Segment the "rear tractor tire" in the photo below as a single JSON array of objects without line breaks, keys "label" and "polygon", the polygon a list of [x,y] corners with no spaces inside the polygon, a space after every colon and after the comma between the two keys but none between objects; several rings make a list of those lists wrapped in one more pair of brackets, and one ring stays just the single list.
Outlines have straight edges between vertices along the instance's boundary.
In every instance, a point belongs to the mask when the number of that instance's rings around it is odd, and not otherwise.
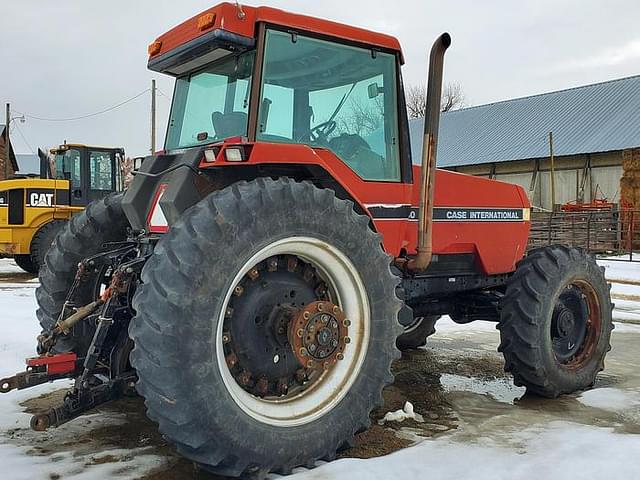
[{"label": "rear tractor tire", "polygon": [[[36,314],[41,326],[45,330],[50,329],[57,321],[75,277],[79,262],[102,251],[105,242],[125,241],[129,224],[121,207],[123,193],[110,195],[100,200],[90,203],[85,210],[73,217],[70,221],[65,223],[46,254],[44,264],[39,273],[40,285],[35,292],[38,306]],[[60,338],[55,346],[55,351],[60,352],[73,351],[80,355],[84,355],[93,337],[93,330],[88,323],[81,323],[74,328],[71,335]],[[78,293],[77,298],[79,304],[85,305],[95,300],[106,279],[99,275],[95,275],[86,282]]]},{"label": "rear tractor tire", "polygon": [[381,390],[393,380],[390,365],[399,354],[394,341],[402,331],[397,319],[402,304],[395,294],[399,279],[391,272],[391,259],[381,248],[380,237],[369,228],[369,218],[356,213],[351,202],[337,199],[332,191],[283,178],[241,182],[211,194],[186,212],[159,243],[142,271],[142,282],[132,302],[137,313],[128,330],[136,345],[130,359],[139,376],[138,392],[144,397],[149,417],[158,423],[161,433],[177,446],[179,452],[214,473],[231,476],[265,477],[270,471],[285,474],[300,465],[312,466],[318,459],[332,459],[339,448],[353,443],[355,433],[368,427],[370,410],[382,404]]},{"label": "rear tractor tire", "polygon": [[599,371],[603,370],[606,353],[611,349],[610,336],[613,328],[612,317],[612,307],[608,285],[602,268],[598,266],[593,256],[581,249],[555,245],[535,250],[520,262],[502,300],[500,324],[501,344],[499,348],[505,359],[505,370],[513,374],[515,385],[526,387],[528,392],[550,398],[588,388],[592,386]]}]

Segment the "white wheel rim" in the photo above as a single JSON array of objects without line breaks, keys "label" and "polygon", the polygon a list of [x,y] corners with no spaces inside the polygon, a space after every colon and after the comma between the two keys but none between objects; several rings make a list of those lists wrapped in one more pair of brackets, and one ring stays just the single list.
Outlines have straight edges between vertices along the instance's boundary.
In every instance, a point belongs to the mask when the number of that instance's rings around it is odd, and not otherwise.
[{"label": "white wheel rim", "polygon": [[417,317],[409,326],[405,328],[403,332],[404,334],[411,333],[416,330],[421,326],[424,321],[424,317]]},{"label": "white wheel rim", "polygon": [[[265,247],[252,256],[235,276],[225,297],[218,321],[216,337],[216,360],[227,390],[240,408],[251,417],[265,424],[287,427],[306,424],[320,418],[336,406],[344,397],[350,389],[358,376],[366,355],[370,332],[370,313],[368,297],[362,279],[353,264],[340,250],[328,243],[311,237],[290,237],[273,243]],[[253,396],[237,384],[228,367],[225,359],[222,339],[226,310],[235,287],[240,281],[254,266],[270,257],[283,254],[294,255],[312,264],[327,283],[336,296],[335,302],[343,311],[351,322],[349,329],[350,343],[346,346],[343,359],[325,373],[323,377],[308,389],[291,398],[267,400]]]}]

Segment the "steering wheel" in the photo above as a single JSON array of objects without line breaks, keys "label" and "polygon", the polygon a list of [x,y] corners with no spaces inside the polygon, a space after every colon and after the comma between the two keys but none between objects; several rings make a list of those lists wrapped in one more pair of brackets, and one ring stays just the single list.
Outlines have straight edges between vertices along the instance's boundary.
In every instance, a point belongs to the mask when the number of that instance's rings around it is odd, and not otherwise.
[{"label": "steering wheel", "polygon": [[328,144],[328,136],[336,129],[337,123],[333,120],[331,120],[320,124],[314,127],[309,131],[309,135],[311,143]]}]

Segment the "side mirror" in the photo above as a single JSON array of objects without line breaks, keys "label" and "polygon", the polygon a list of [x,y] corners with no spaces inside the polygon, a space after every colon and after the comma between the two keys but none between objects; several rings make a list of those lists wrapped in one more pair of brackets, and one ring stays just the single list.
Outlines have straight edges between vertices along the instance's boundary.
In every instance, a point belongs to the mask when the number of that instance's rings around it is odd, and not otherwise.
[{"label": "side mirror", "polygon": [[373,99],[377,98],[380,94],[384,93],[384,89],[377,84],[377,82],[374,82],[368,86],[368,95],[369,99]]}]

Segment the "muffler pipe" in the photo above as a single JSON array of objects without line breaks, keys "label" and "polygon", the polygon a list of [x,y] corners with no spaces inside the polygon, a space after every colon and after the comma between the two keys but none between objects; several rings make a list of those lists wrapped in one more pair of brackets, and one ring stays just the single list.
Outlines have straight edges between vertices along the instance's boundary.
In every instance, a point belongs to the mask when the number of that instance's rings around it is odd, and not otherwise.
[{"label": "muffler pipe", "polygon": [[419,217],[417,255],[408,262],[407,266],[410,270],[419,271],[425,270],[431,262],[433,254],[432,236],[434,191],[435,181],[437,146],[440,116],[443,78],[444,56],[446,51],[451,44],[451,38],[448,33],[444,33],[434,42],[430,53],[426,100],[422,155],[420,204],[419,205]]}]

